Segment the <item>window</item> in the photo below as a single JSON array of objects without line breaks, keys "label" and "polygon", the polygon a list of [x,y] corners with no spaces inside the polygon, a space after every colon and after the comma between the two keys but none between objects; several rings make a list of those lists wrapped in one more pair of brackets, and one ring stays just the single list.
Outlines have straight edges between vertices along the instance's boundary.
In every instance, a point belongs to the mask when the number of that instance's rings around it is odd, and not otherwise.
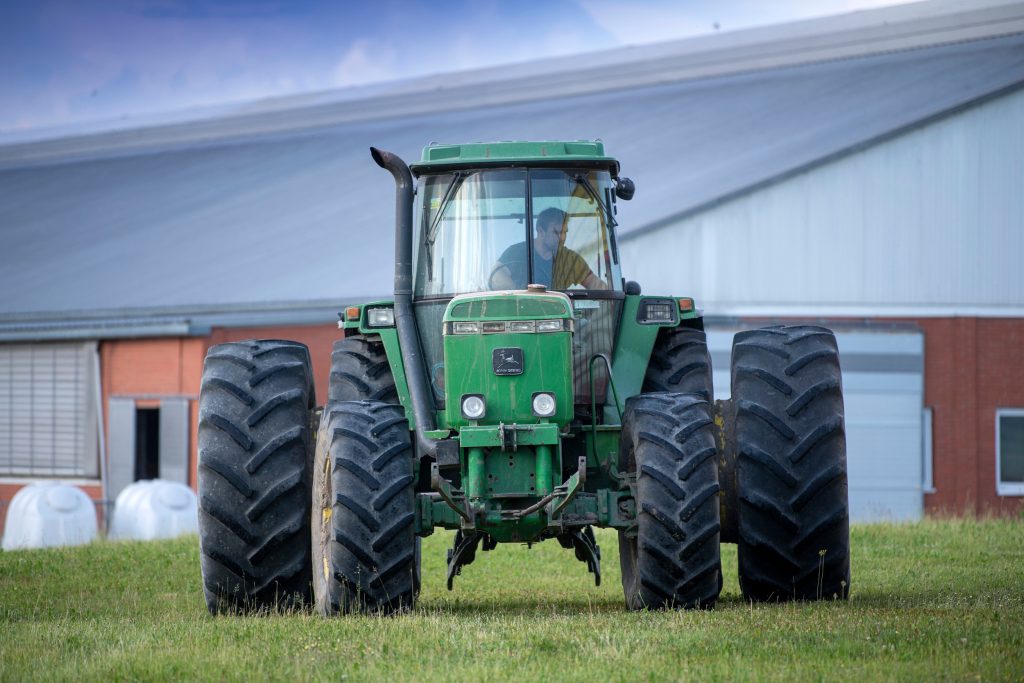
[{"label": "window", "polygon": [[[609,243],[606,211],[611,202],[613,184],[608,173],[602,170],[576,174],[555,169],[536,169],[531,171],[531,201],[535,225],[541,217],[552,212],[562,217],[555,248],[569,250],[580,256],[602,288],[611,289],[616,281],[612,273],[612,258]],[[556,289],[583,289],[582,282],[569,276],[569,269],[557,267],[559,262],[556,257],[553,279],[549,283],[539,274],[537,253],[535,249],[533,282],[548,284]]]},{"label": "window", "polygon": [[1024,409],[998,409],[996,417],[996,454],[997,492],[1001,495],[1024,495]]},{"label": "window", "polygon": [[0,344],[0,476],[98,478],[97,422],[95,394],[95,342],[72,343]]},{"label": "window", "polygon": [[609,235],[614,188],[609,172],[553,169],[497,169],[482,171],[462,171],[421,177],[415,206],[414,241],[418,248],[414,263],[414,296],[419,300],[490,290],[521,289],[534,282],[560,290],[590,288],[608,290],[619,286],[618,266]]},{"label": "window", "polygon": [[526,211],[527,173],[523,170],[495,170],[470,173],[427,176],[418,195],[418,213],[422,218],[416,225],[415,238],[418,248],[414,277],[416,297],[434,297],[487,290],[495,261],[514,245],[521,244],[524,258],[527,232]]}]

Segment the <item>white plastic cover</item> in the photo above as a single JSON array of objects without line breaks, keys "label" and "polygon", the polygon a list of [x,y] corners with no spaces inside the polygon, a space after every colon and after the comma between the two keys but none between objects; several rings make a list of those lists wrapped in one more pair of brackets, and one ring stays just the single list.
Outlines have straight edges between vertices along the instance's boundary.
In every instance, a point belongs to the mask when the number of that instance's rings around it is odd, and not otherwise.
[{"label": "white plastic cover", "polygon": [[109,538],[113,540],[150,540],[175,537],[183,534],[198,533],[198,518],[197,499],[193,491],[182,483],[157,479],[136,482],[126,487],[117,497],[109,531]]},{"label": "white plastic cover", "polygon": [[97,535],[96,507],[86,493],[77,487],[51,482],[29,484],[16,493],[9,507],[4,528],[2,548],[8,550],[80,545],[94,540]]}]

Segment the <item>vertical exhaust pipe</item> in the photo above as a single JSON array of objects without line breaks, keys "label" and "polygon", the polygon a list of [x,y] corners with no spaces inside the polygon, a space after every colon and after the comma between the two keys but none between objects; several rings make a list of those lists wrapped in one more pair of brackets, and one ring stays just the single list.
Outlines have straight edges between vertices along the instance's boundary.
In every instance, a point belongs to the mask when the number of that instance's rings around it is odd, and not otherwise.
[{"label": "vertical exhaust pipe", "polygon": [[396,185],[395,252],[394,300],[395,320],[416,426],[416,444],[418,457],[435,457],[437,442],[426,437],[426,431],[435,429],[433,398],[426,381],[426,373],[417,326],[412,304],[412,269],[413,247],[412,242],[413,180],[408,165],[397,155],[373,147],[369,150],[376,164],[393,175]]}]

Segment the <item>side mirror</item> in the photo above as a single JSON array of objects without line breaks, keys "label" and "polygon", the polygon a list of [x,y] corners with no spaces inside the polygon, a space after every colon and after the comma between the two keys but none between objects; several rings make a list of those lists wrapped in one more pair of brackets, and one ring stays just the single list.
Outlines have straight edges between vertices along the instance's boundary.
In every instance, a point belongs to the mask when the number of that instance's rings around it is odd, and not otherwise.
[{"label": "side mirror", "polygon": [[616,179],[615,193],[618,198],[627,201],[633,198],[635,191],[635,184],[631,179],[624,177]]}]

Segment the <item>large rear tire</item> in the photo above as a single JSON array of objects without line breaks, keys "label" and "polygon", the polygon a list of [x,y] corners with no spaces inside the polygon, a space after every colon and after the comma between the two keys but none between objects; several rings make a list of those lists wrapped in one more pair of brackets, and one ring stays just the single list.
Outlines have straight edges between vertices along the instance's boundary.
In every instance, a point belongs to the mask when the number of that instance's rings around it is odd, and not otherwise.
[{"label": "large rear tire", "polygon": [[413,608],[420,583],[419,539],[415,535],[415,497],[413,481],[413,454],[407,421],[401,406],[371,401],[330,403],[324,411],[318,436],[314,468],[312,524],[313,578],[316,611],[325,616],[354,612],[389,614]]},{"label": "large rear tire", "polygon": [[623,531],[619,533],[620,564],[626,602],[629,609],[708,608],[714,606],[721,588],[718,482],[716,451],[709,405],[702,396],[679,394],[642,394],[627,400],[620,451],[620,468],[637,474],[637,536],[629,539]]},{"label": "large rear tire", "polygon": [[353,335],[334,342],[329,387],[329,402],[369,400],[392,404],[399,404],[396,387],[382,341],[370,339],[362,335]]},{"label": "large rear tire", "polygon": [[654,346],[642,388],[643,393],[665,392],[699,394],[710,403],[714,400],[711,362],[704,331],[685,327],[661,328]]},{"label": "large rear tire", "polygon": [[204,364],[199,403],[198,452],[199,526],[202,576],[207,607],[212,614],[257,611],[303,606],[311,601],[309,522],[312,442],[310,425],[315,398],[308,349],[300,343],[272,340],[224,343],[210,348]]},{"label": "large rear tire", "polygon": [[736,415],[738,502],[738,554],[740,587],[747,600],[772,601],[847,598],[850,586],[849,519],[844,412],[838,351],[834,334],[823,327],[791,326],[741,332],[733,338],[732,399]]}]

